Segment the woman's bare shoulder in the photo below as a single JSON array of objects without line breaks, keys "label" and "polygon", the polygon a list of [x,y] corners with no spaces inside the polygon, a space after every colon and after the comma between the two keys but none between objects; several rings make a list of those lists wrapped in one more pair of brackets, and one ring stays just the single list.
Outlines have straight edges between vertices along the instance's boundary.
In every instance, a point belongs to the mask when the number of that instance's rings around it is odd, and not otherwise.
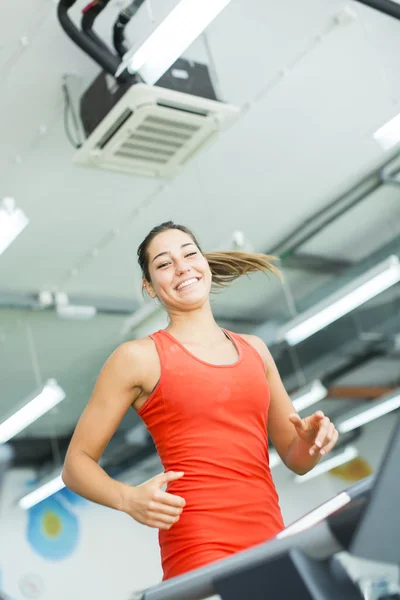
[{"label": "woman's bare shoulder", "polygon": [[114,351],[110,358],[114,358],[115,361],[122,362],[128,362],[133,361],[137,364],[140,364],[144,361],[148,360],[150,356],[153,356],[155,352],[155,345],[149,336],[143,338],[127,341],[120,344]]},{"label": "woman's bare shoulder", "polygon": [[251,334],[237,334],[261,353],[266,353],[264,352],[268,349],[267,348],[263,340],[259,337],[255,335]]},{"label": "woman's bare shoulder", "polygon": [[139,388],[147,387],[147,380],[152,378],[153,373],[156,373],[159,368],[157,361],[158,357],[154,342],[148,337],[139,339],[122,342],[111,354],[106,361],[100,375],[100,381],[103,383],[112,382],[115,387],[117,381],[121,387],[130,388],[134,387]]},{"label": "woman's bare shoulder", "polygon": [[254,348],[260,355],[267,367],[268,363],[270,354],[268,349],[266,345],[263,340],[259,337],[255,335],[251,334],[239,334],[242,338]]}]

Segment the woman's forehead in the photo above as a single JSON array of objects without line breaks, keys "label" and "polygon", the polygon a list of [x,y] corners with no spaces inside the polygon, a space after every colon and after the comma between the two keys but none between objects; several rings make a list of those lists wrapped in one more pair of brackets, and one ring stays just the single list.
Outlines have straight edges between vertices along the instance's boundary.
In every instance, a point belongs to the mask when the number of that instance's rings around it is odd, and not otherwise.
[{"label": "woman's forehead", "polygon": [[155,255],[161,252],[170,252],[175,251],[180,249],[182,245],[190,243],[194,244],[193,239],[186,233],[179,230],[174,229],[163,232],[157,235],[151,242],[149,246],[149,256]]}]

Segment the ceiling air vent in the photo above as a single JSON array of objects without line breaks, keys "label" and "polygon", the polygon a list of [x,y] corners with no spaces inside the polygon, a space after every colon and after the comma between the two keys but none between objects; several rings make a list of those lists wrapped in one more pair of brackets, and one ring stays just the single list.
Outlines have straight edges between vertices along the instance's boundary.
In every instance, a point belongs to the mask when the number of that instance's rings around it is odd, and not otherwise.
[{"label": "ceiling air vent", "polygon": [[137,84],[130,87],[94,130],[74,156],[74,164],[154,177],[171,177],[177,174],[191,158],[213,140],[239,116],[239,108],[207,99],[159,87]]}]

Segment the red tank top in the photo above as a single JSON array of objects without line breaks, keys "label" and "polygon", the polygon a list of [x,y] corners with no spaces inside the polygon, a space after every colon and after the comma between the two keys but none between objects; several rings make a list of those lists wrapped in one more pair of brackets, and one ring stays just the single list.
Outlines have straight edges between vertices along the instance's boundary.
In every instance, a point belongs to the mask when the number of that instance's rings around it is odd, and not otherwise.
[{"label": "red tank top", "polygon": [[269,401],[269,389],[262,359],[255,349],[240,336],[230,332],[225,332],[235,345],[239,355],[237,362],[225,365],[214,365],[197,358],[166,331],[161,330],[150,336],[156,345],[161,365],[161,377],[155,389],[138,411],[154,441],[165,471],[182,471],[186,474],[180,479],[168,484],[167,492],[185,497],[186,503],[179,521],[167,531],[159,530],[159,539],[164,580],[221,559],[271,538],[284,528],[276,491],[269,467],[267,428]]}]

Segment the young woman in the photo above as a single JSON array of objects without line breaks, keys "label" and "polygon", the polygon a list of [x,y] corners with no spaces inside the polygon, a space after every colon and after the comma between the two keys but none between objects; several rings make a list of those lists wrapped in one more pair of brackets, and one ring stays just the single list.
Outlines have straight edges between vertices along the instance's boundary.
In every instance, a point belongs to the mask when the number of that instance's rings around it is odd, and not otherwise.
[{"label": "young woman", "polygon": [[[203,253],[194,235],[185,227],[168,222],[153,229],[138,248],[138,256],[143,275],[143,287],[150,296],[163,304],[169,316],[169,326],[148,337],[121,344],[109,358],[102,369],[90,400],[74,432],[65,460],[62,479],[70,489],[92,501],[125,512],[138,522],[158,529],[164,579],[181,574],[262,542],[276,535],[284,526],[269,466],[268,435],[287,468],[299,474],[307,473],[335,445],[339,433],[321,410],[302,420],[296,413],[282,383],[273,358],[261,339],[252,335],[240,335],[221,329],[214,319],[210,305],[211,286],[223,286],[244,274],[257,271],[276,271],[266,255],[235,252]],[[97,462],[126,412],[131,406],[135,409],[152,435],[165,472],[136,487],[126,485],[109,477]]]}]

